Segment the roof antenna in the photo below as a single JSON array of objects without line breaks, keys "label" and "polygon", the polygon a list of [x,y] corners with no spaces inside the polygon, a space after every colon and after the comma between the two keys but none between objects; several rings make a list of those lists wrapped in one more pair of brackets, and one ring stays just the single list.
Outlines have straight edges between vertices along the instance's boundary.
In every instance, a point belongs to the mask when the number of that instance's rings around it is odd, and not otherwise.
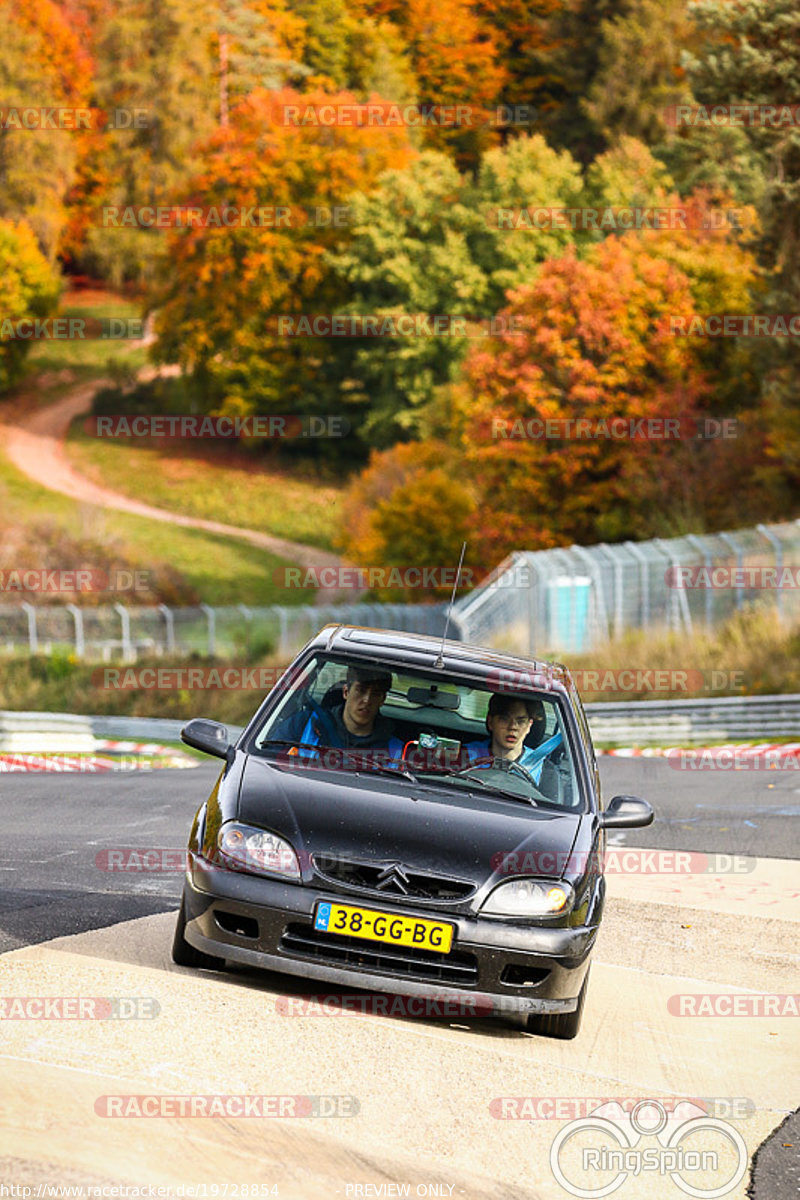
[{"label": "roof antenna", "polygon": [[433,665],[437,669],[443,669],[444,665],[443,652],[449,626],[451,614],[467,544],[466,540],[462,545],[460,557],[452,592],[446,616],[445,628],[439,653]]}]

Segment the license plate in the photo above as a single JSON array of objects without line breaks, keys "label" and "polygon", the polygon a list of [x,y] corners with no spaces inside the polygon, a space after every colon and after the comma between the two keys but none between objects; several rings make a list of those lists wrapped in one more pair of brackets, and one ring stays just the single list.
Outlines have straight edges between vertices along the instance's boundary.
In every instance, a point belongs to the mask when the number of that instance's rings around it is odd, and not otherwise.
[{"label": "license plate", "polygon": [[453,941],[454,927],[447,923],[390,914],[348,905],[323,902],[318,904],[315,912],[314,929],[379,942],[411,947],[448,954]]}]

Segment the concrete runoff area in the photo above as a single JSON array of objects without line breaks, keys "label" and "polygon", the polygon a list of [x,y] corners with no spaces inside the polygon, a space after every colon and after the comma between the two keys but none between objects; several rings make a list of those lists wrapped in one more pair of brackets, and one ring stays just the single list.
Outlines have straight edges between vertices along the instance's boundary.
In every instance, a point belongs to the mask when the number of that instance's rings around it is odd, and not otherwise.
[{"label": "concrete runoff area", "polygon": [[[797,1105],[798,1021],[787,1015],[677,1015],[669,998],[690,995],[734,998],[792,994],[797,981],[797,905],[789,890],[797,863],[762,859],[744,875],[723,878],[731,888],[697,898],[650,875],[608,875],[609,905],[595,954],[583,1028],[575,1042],[545,1040],[490,1018],[414,1019],[346,1011],[301,1014],[286,999],[343,991],[293,977],[238,969],[220,973],[177,968],[169,959],[174,913],[161,913],[11,951],[0,958],[3,997],[134,997],[157,1002],[157,1015],[125,1020],[4,1020],[2,1052],[4,1148],[0,1176],[9,1183],[86,1183],[168,1187],[176,1197],[203,1183],[209,1196],[256,1184],[290,1200],[399,1195],[457,1196],[477,1200],[560,1200],[569,1194],[551,1172],[550,1148],[558,1132],[593,1100],[715,1098],[720,1116],[741,1100],[729,1123],[741,1134],[749,1159]],[[342,1116],[278,1117],[102,1116],[96,1110],[100,1096],[355,1096],[358,1110]],[[641,1169],[613,1193],[623,1200],[679,1200],[687,1194],[663,1171]],[[756,1200],[782,1200],[792,1194],[774,1182],[794,1178],[785,1160],[798,1151],[776,1143],[762,1160],[784,1156],[768,1177],[774,1185]],[[772,877],[775,903],[750,908],[731,899],[737,889]],[[686,1174],[693,1187],[713,1188],[714,1175]],[[745,1197],[749,1179],[749,1169],[728,1197]],[[698,1152],[714,1134],[695,1134],[690,1146]],[[642,1137],[641,1146],[659,1148],[655,1137]]]}]

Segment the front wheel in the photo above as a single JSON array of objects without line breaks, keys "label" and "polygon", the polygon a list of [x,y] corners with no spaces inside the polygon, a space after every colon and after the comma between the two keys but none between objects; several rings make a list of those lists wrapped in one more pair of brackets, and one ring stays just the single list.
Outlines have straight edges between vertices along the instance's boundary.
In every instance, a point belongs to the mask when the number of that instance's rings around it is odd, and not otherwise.
[{"label": "front wheel", "polygon": [[528,1015],[527,1032],[532,1034],[564,1040],[570,1040],[575,1038],[579,1031],[588,988],[589,974],[588,969],[579,994],[577,1007],[574,1011],[561,1013],[532,1014]]},{"label": "front wheel", "polygon": [[224,968],[225,958],[210,955],[196,949],[188,943],[185,937],[186,918],[185,907],[185,895],[182,895],[181,903],[174,934],[172,949],[172,961],[179,965],[188,967],[220,970]]}]

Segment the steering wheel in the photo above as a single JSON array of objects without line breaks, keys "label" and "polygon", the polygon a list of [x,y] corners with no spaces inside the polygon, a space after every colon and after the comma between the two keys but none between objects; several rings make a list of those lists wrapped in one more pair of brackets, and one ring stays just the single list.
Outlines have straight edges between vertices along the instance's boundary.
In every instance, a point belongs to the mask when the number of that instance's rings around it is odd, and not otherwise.
[{"label": "steering wheel", "polygon": [[[468,775],[470,771],[492,769],[498,771],[506,771],[509,773],[518,772],[526,782],[531,783],[538,791],[538,785],[528,769],[514,760],[501,760],[493,758],[489,761],[484,759],[484,766],[479,762],[471,763],[455,773],[460,776],[464,776]],[[494,765],[498,762],[502,762],[508,765],[502,767],[498,767]]]},{"label": "steering wheel", "polygon": [[[466,776],[474,770],[491,770],[500,774],[514,774],[521,775],[525,782],[536,788],[536,792],[541,794],[539,786],[527,767],[523,767],[521,763],[505,758],[492,758],[491,762],[487,760],[481,762],[471,762],[461,769],[457,770],[456,774]],[[494,765],[499,762],[503,762],[506,766],[500,767]]]},{"label": "steering wheel", "polygon": [[508,762],[508,771],[512,772],[516,771],[525,779],[533,785],[538,791],[538,784],[529,770],[523,765],[513,760],[503,760]]}]

